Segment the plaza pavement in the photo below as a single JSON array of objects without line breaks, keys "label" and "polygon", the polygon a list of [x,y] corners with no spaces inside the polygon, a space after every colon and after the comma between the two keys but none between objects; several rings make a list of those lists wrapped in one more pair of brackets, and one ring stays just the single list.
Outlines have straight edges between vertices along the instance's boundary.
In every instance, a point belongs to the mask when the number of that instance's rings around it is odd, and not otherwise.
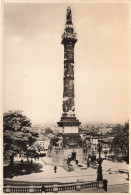
[{"label": "plaza pavement", "polygon": [[[54,169],[54,165],[52,165],[46,158],[46,163],[45,160],[45,156],[44,158],[40,158],[40,159],[33,162],[34,163],[40,163],[42,166],[42,172],[38,173],[33,173],[29,175],[14,176],[11,180],[16,181],[44,182],[60,182],[64,183],[75,182],[78,180],[88,181],[92,181],[96,180],[97,176],[97,170],[95,169],[89,168],[82,170],[76,166],[75,167],[75,171],[69,172],[68,172],[61,166],[57,166],[57,171],[55,174]],[[129,165],[124,162],[125,163],[118,163],[105,160],[104,160],[102,164],[103,174],[103,178],[108,180],[108,185],[128,184],[130,182],[128,181],[127,180],[127,174],[123,173],[117,173],[118,169],[124,169],[129,170]]]}]

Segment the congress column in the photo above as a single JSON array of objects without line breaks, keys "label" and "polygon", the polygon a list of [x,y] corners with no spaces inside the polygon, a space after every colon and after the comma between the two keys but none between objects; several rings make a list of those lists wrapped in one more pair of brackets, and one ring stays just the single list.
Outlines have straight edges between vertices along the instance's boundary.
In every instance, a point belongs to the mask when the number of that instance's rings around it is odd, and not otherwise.
[{"label": "congress column", "polygon": [[77,41],[77,36],[75,32],[74,31],[72,20],[72,16],[70,7],[69,6],[67,10],[66,21],[65,30],[62,36],[62,42],[61,42],[64,46],[64,70],[63,85],[64,83],[63,90],[63,111],[62,116],[60,122],[58,122],[58,124],[61,128],[62,126],[64,131],[64,134],[72,134],[73,137],[77,135],[73,135],[79,133],[79,127],[80,123],[78,119],[76,119],[75,114],[75,104],[74,97],[75,99],[74,88],[74,48],[75,44]]}]

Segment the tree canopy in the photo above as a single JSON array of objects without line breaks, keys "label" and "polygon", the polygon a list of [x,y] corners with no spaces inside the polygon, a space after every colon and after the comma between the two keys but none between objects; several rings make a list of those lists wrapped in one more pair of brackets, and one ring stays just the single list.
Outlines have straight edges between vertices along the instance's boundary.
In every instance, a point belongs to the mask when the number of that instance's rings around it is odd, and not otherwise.
[{"label": "tree canopy", "polygon": [[3,130],[4,148],[4,160],[6,161],[13,159],[14,155],[22,152],[26,152],[29,145],[30,147],[36,139],[38,135],[38,133],[37,132],[33,132],[31,128],[31,121],[24,115],[23,115],[22,111],[18,111],[20,110],[16,111],[10,111],[6,113],[4,113],[3,120]]},{"label": "tree canopy", "polygon": [[112,149],[116,152],[120,152],[124,154],[129,155],[129,122],[127,122],[123,125],[116,125],[114,128],[112,134],[113,132],[114,137],[111,144]]}]

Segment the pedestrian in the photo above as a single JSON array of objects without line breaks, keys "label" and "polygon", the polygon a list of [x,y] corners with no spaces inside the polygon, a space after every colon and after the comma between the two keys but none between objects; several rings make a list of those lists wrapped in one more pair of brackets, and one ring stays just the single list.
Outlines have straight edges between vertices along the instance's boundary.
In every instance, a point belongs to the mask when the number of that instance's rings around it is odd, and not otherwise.
[{"label": "pedestrian", "polygon": [[42,185],[41,192],[45,192],[45,187],[46,186]]},{"label": "pedestrian", "polygon": [[88,158],[87,163],[88,169],[90,166],[90,164],[91,160],[92,159]]},{"label": "pedestrian", "polygon": [[88,169],[90,165],[89,160],[88,159],[87,164]]},{"label": "pedestrian", "polygon": [[67,162],[68,166],[70,163],[70,158],[68,157]]},{"label": "pedestrian", "polygon": [[54,166],[54,170],[55,174],[57,172],[56,169],[57,171],[57,166]]}]

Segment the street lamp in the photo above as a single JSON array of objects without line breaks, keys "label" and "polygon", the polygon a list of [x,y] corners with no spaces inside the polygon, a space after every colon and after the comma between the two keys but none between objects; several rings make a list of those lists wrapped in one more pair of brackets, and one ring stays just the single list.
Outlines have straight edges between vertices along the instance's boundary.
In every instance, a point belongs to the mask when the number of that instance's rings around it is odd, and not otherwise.
[{"label": "street lamp", "polygon": [[102,163],[103,159],[101,157],[102,145],[101,147],[100,143],[98,143],[98,147],[99,157],[97,160],[98,164],[97,173],[97,181],[103,181],[102,168]]},{"label": "street lamp", "polygon": [[29,157],[29,150],[28,152],[29,148],[29,144],[27,144],[27,161]]}]

